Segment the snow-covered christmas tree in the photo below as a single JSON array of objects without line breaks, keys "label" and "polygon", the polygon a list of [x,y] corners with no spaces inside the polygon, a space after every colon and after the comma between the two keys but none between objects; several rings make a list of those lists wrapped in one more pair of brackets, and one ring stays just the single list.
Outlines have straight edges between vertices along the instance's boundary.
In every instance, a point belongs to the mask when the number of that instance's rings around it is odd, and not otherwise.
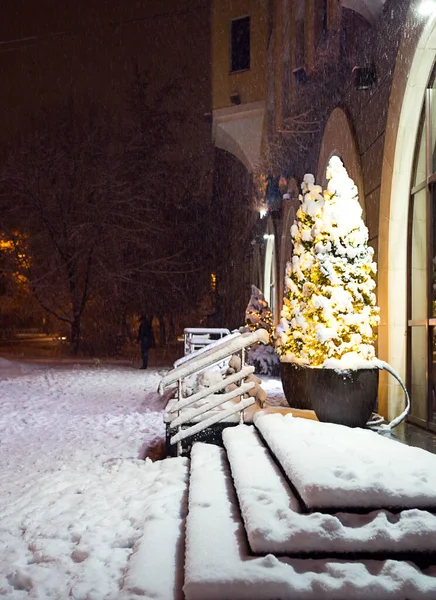
[{"label": "snow-covered christmas tree", "polygon": [[301,204],[291,229],[294,247],[291,259],[286,268],[284,304],[279,325],[276,330],[276,348],[282,362],[292,362],[315,367],[330,366],[326,361],[335,359],[345,363],[354,358],[358,361],[369,361],[375,357],[374,345],[375,337],[373,329],[379,322],[379,313],[374,292],[375,284],[376,265],[373,259],[373,249],[368,246],[368,231],[362,219],[362,210],[358,200],[357,188],[338,157],[332,157],[327,168],[328,187],[325,191],[315,183],[313,175],[305,175],[302,186]]},{"label": "snow-covered christmas tree", "polygon": [[270,334],[273,333],[273,316],[268,304],[261,290],[254,285],[251,285],[251,297],[247,307],[245,316],[247,325],[252,332],[260,328],[266,329]]},{"label": "snow-covered christmas tree", "polygon": [[[275,336],[275,331],[272,312],[261,290],[252,284],[252,294],[245,313],[247,327],[252,331],[262,328],[268,331],[272,343],[274,342]],[[278,375],[279,369],[279,361],[272,344],[257,344],[249,349],[247,353],[247,363],[256,367],[256,372],[260,374],[269,375]]]}]

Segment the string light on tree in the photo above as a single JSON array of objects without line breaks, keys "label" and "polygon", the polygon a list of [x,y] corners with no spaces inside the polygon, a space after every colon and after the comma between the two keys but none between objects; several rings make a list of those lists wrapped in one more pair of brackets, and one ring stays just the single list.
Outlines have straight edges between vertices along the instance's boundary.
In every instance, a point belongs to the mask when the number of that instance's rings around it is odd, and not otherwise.
[{"label": "string light on tree", "polygon": [[273,318],[272,312],[261,290],[254,285],[251,285],[252,293],[249,304],[246,309],[246,321],[247,325],[251,331],[254,331],[261,328],[266,329],[270,335],[274,335]]},{"label": "string light on tree", "polygon": [[254,285],[252,285],[252,294],[247,308],[245,317],[247,326],[251,331],[255,331],[261,328],[267,330],[270,335],[270,344],[256,344],[249,348],[247,355],[247,363],[255,366],[257,374],[278,375],[279,371],[279,362],[278,357],[274,350],[275,331],[272,312],[262,292]]},{"label": "string light on tree", "polygon": [[376,265],[373,259],[373,249],[368,246],[368,231],[362,219],[362,210],[358,201],[357,188],[338,157],[332,157],[327,168],[328,187],[325,191],[315,183],[313,175],[306,174],[302,186],[301,204],[291,229],[293,244],[293,254],[286,268],[284,303],[280,323],[276,330],[276,348],[282,362],[291,362],[320,367],[329,359],[341,359],[352,353],[364,360],[374,359],[375,328],[379,322],[379,313],[374,292],[375,284]]}]

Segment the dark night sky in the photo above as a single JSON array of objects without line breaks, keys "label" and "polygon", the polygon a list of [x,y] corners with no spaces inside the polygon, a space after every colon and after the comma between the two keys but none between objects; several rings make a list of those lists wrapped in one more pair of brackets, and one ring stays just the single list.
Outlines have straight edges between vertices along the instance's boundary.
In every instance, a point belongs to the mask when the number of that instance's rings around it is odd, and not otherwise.
[{"label": "dark night sky", "polygon": [[[123,106],[135,63],[148,70],[158,86],[183,73],[183,88],[176,99],[180,107],[188,107],[194,122],[184,136],[193,152],[200,152],[204,144],[210,143],[210,126],[203,119],[204,113],[210,110],[209,21],[209,2],[205,0],[6,0],[2,2],[0,26],[0,144],[10,141],[14,135],[38,109],[53,106],[72,95],[85,96],[117,109]],[[36,36],[37,40],[23,40]]]}]

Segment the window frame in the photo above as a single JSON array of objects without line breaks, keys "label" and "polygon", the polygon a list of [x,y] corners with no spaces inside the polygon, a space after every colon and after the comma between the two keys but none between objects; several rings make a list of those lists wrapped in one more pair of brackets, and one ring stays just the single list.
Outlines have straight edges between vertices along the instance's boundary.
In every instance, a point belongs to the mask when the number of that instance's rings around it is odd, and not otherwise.
[{"label": "window frame", "polygon": [[[436,318],[433,314],[433,304],[435,293],[433,289],[433,266],[434,240],[433,228],[436,223],[436,168],[434,164],[432,147],[433,143],[432,126],[436,126],[436,103],[431,94],[436,95],[436,68],[430,78],[426,89],[424,105],[422,109],[421,120],[415,142],[415,150],[410,188],[407,242],[407,306],[406,375],[407,387],[411,391],[412,409],[413,411],[412,370],[412,328],[424,327],[427,345],[425,372],[426,372],[426,387],[427,395],[425,403],[425,420],[412,414],[408,415],[408,421],[436,432],[436,400],[433,388],[433,372],[436,368],[433,356],[433,337],[436,326]],[[425,189],[426,234],[426,245],[427,249],[426,264],[426,283],[425,287],[426,301],[426,318],[418,319],[412,319],[412,282],[413,220],[415,197]],[[416,181],[420,148],[424,137],[425,148],[425,175],[422,180]]]},{"label": "window frame", "polygon": [[[250,15],[244,15],[230,20],[229,29],[229,70],[230,74],[239,73],[245,72],[251,70],[251,19]],[[240,68],[233,68],[234,60],[233,61],[234,56],[233,29],[235,23],[243,21],[248,21],[248,66]]]}]

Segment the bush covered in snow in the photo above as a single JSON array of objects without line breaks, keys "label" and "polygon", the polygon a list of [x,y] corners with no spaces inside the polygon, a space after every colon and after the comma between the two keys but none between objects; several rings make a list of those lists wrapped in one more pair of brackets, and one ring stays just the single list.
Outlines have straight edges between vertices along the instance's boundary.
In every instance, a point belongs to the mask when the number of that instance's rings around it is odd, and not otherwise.
[{"label": "bush covered in snow", "polygon": [[249,349],[247,353],[247,364],[251,365],[255,367],[255,372],[262,375],[267,375],[278,376],[280,371],[280,362],[274,347],[270,344],[265,345],[263,344],[257,344]]},{"label": "bush covered in snow", "polygon": [[338,157],[332,157],[327,168],[328,187],[325,191],[315,183],[313,175],[306,174],[302,185],[301,205],[291,229],[293,244],[293,254],[286,268],[284,304],[279,325],[276,330],[276,348],[282,362],[294,362],[314,366],[321,366],[329,359],[341,359],[352,353],[365,360],[370,360],[375,357],[374,348],[375,336],[373,330],[379,323],[378,309],[374,292],[375,284],[376,265],[373,259],[373,249],[368,246],[368,231],[362,219],[362,210],[358,201],[357,188]]}]

